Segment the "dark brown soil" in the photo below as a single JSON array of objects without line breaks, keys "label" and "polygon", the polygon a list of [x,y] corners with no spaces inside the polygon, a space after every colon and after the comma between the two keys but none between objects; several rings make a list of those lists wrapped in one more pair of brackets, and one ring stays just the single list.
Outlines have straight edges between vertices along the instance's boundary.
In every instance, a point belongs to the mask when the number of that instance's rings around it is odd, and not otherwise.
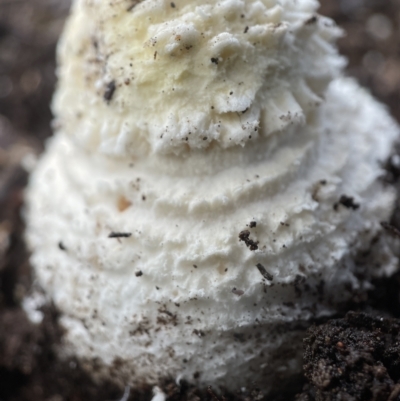
[{"label": "dark brown soil", "polygon": [[310,328],[304,342],[305,346],[304,361],[304,373],[308,381],[303,394],[297,397],[297,401],[325,400],[338,401],[368,400],[373,401],[381,401],[398,400],[400,395],[400,320],[375,317],[362,313],[350,312],[345,318],[334,320],[322,325]]},{"label": "dark brown soil", "polygon": [[[23,223],[20,216],[27,175],[20,164],[23,154],[41,152],[44,139],[51,134],[49,105],[55,82],[55,45],[68,9],[68,0],[0,0],[0,401],[118,400],[123,397],[124,390],[110,383],[94,383],[73,360],[61,362],[56,359],[54,349],[63,335],[57,324],[57,312],[51,308],[45,311],[45,319],[39,327],[30,324],[20,306],[20,302],[28,290],[31,282],[28,256],[22,239]],[[375,400],[400,401],[400,361],[399,336],[400,322],[389,318],[381,319],[373,316],[379,315],[400,319],[400,273],[391,278],[377,281],[367,297],[357,298],[355,293],[353,308],[370,314],[355,314],[311,328],[304,341],[305,378],[288,387],[288,394],[269,397],[268,400],[293,400],[303,384],[305,390],[296,397],[297,401]],[[400,0],[322,0],[321,12],[334,18],[349,34],[339,42],[342,52],[349,57],[349,74],[354,75],[391,109],[400,122]],[[211,389],[198,389],[185,386],[178,387],[172,381],[164,383],[163,389],[172,401],[194,400],[267,400],[256,389],[237,395],[216,396]],[[151,388],[130,390],[130,400],[152,400]],[[400,167],[394,163],[388,165],[388,181],[395,182],[400,172]],[[390,223],[400,228],[400,207]]]}]

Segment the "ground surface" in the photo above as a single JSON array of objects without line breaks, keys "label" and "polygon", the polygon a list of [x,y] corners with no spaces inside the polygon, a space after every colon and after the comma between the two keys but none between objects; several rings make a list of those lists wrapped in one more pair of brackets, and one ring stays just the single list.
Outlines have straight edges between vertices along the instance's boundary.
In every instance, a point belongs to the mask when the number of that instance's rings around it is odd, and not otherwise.
[{"label": "ground surface", "polygon": [[[58,362],[53,349],[63,334],[56,325],[57,312],[48,309],[43,323],[38,329],[29,323],[20,307],[20,302],[30,285],[30,270],[27,253],[22,240],[23,226],[20,216],[24,188],[27,176],[19,162],[24,155],[41,152],[43,140],[51,134],[49,104],[55,83],[54,62],[55,47],[68,7],[68,0],[0,0],[0,401],[118,400],[122,398],[124,390],[109,383],[94,384],[82,371],[76,361]],[[354,301],[353,309],[366,311],[370,314],[352,314],[310,329],[304,341],[304,379],[289,389],[291,393],[280,397],[266,398],[256,391],[235,395],[225,395],[228,400],[293,400],[304,401],[365,400],[400,401],[400,322],[390,318],[400,318],[400,279],[398,275],[388,280],[381,280],[366,298]],[[400,0],[322,0],[322,13],[333,17],[349,34],[339,41],[341,49],[349,58],[349,74],[354,75],[388,106],[400,122]],[[216,396],[211,389],[179,388],[172,383],[166,383],[163,388],[171,400],[224,400],[221,395]],[[151,389],[131,389],[129,400],[151,400]],[[389,166],[388,180],[394,181],[399,174],[397,166]],[[395,212],[391,223],[400,227],[400,209]],[[383,315],[385,320],[371,316]]]}]

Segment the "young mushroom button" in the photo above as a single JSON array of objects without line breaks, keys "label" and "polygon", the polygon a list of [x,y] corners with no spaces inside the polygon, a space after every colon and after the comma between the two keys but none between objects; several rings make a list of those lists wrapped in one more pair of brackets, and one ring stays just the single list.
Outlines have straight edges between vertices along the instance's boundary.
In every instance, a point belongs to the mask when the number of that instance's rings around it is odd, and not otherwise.
[{"label": "young mushroom button", "polygon": [[[397,262],[389,243],[391,236],[377,236],[393,210],[395,191],[381,181],[382,163],[388,158],[400,131],[385,109],[352,79],[343,77],[344,59],[338,53],[334,42],[342,33],[333,21],[317,14],[317,0],[141,0],[75,0],[58,49],[58,87],[51,107],[59,124],[29,182],[26,198],[27,238],[37,286],[58,309],[65,335],[58,351],[60,357],[73,356],[79,359],[94,378],[112,378],[125,386],[160,385],[168,376],[204,387],[212,385],[213,391],[257,387],[265,393],[301,371],[302,335],[315,318],[333,316],[352,295],[353,287],[361,291],[373,277],[391,273]],[[356,252],[368,250],[368,265],[362,265]]]}]

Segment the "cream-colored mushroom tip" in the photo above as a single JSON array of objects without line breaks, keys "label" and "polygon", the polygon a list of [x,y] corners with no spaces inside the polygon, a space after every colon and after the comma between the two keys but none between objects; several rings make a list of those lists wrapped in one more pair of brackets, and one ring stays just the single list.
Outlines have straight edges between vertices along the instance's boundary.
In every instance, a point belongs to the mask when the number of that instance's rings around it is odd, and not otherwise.
[{"label": "cream-colored mushroom tip", "polygon": [[[301,370],[301,337],[311,319],[336,313],[340,305],[367,286],[371,276],[391,273],[397,261],[383,241],[372,251],[382,221],[389,218],[395,198],[394,190],[383,181],[383,166],[400,131],[385,109],[351,79],[341,77],[344,61],[334,45],[341,33],[332,20],[316,14],[317,0],[76,0],[59,47],[58,87],[53,104],[56,131],[30,181],[27,193],[27,237],[37,282],[60,311],[65,333],[61,355],[77,355],[95,375],[111,375],[126,385],[156,384],[166,377],[233,390],[254,385],[268,392],[272,385]],[[368,264],[360,264],[357,253],[371,251]]]}]

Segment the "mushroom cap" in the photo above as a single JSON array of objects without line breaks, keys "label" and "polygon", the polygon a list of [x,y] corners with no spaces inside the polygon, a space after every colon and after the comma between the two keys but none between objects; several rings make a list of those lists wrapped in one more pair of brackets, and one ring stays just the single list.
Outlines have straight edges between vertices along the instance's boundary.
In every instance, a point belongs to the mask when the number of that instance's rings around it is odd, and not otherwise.
[{"label": "mushroom cap", "polygon": [[130,0],[90,1],[76,0],[59,48],[59,89],[55,96],[54,111],[60,126],[71,135],[79,146],[113,155],[141,155],[145,152],[183,153],[215,146],[229,148],[255,141],[259,137],[268,137],[292,124],[301,125],[305,123],[307,113],[317,107],[329,82],[340,73],[345,61],[339,56],[333,42],[342,33],[331,20],[314,14],[318,4],[315,0],[294,1],[290,0],[198,0],[184,1],[148,0],[140,2]]},{"label": "mushroom cap", "polygon": [[[381,182],[382,162],[388,158],[400,131],[385,109],[351,79],[338,77],[343,61],[330,42],[339,32],[331,21],[315,15],[316,1],[211,1],[171,2],[147,0],[130,9],[128,1],[76,1],[61,47],[60,85],[54,103],[60,125],[31,179],[27,193],[27,238],[38,283],[61,311],[61,322],[66,329],[62,354],[75,354],[85,362],[94,375],[111,375],[125,384],[157,384],[165,376],[233,390],[253,384],[267,391],[279,380],[301,371],[301,334],[313,318],[334,314],[343,302],[351,298],[355,289],[363,289],[371,276],[391,273],[397,260],[383,238],[374,250],[371,244],[393,208],[395,191]],[[256,88],[249,107],[258,130],[250,135],[237,125],[246,114],[214,107],[236,75],[246,78],[245,88]],[[217,63],[194,66],[203,54],[210,58],[211,43],[225,34],[236,37],[240,49]],[[192,131],[193,140],[181,141],[183,121],[195,115],[206,104],[202,131]],[[115,87],[98,85],[88,74],[92,49],[102,49],[101,83],[114,82]],[[354,256],[367,248],[371,254],[368,265],[362,266],[363,278],[354,275],[360,267]],[[173,32],[194,48],[182,49],[157,32]],[[232,143],[214,129],[214,118],[221,119],[221,126],[238,139]],[[175,114],[173,129],[160,139],[159,133],[170,113]],[[149,57],[149,40],[157,35],[157,58]],[[134,72],[129,84],[121,84],[127,77],[130,56]],[[200,33],[191,35],[178,27],[191,25]],[[202,90],[215,81],[215,93],[204,94]],[[179,82],[180,94],[164,91]],[[247,36],[260,34],[257,47]],[[120,129],[127,121],[130,128],[123,136]],[[242,21],[247,18],[249,29],[244,34]],[[204,86],[194,86],[204,74]]]}]

